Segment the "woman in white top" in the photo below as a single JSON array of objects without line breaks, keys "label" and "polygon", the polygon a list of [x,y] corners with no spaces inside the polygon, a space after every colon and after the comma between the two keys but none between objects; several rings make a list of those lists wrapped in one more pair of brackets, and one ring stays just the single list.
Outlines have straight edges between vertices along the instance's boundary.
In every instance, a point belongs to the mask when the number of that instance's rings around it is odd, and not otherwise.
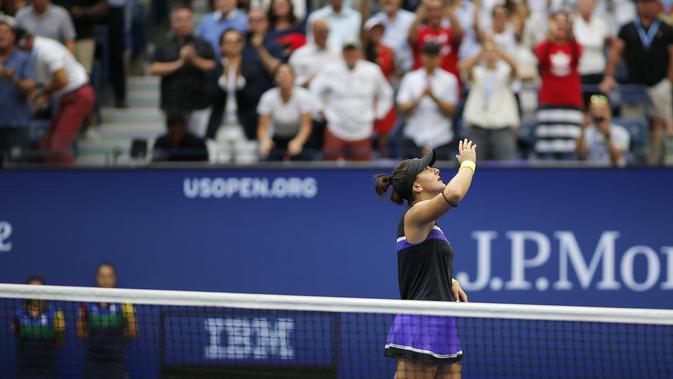
[{"label": "woman in white top", "polygon": [[258,139],[260,143],[259,151],[261,156],[271,161],[286,160],[305,160],[309,158],[304,151],[304,146],[311,133],[311,122],[312,100],[309,92],[305,89],[294,85],[294,74],[290,66],[282,63],[277,69],[274,76],[277,87],[270,89],[263,94],[257,109],[259,115],[258,128]]},{"label": "woman in white top", "polygon": [[471,90],[467,99],[463,116],[467,124],[473,141],[480,146],[479,159],[494,160],[512,160],[517,158],[517,140],[516,135],[519,124],[519,115],[515,98],[511,84],[516,75],[516,65],[513,59],[501,50],[492,42],[486,42],[479,55],[461,62],[461,68],[467,75]]},{"label": "woman in white top", "polygon": [[[606,66],[605,46],[610,44],[611,40],[611,33],[609,25],[602,18],[593,15],[596,7],[596,0],[578,0],[576,7],[577,14],[576,14],[573,25],[573,32],[577,40],[583,47],[583,53],[579,62],[579,71],[583,87],[590,86],[596,87],[602,81]],[[583,88],[584,105],[587,105],[590,96],[600,92],[597,87],[595,90]]]}]

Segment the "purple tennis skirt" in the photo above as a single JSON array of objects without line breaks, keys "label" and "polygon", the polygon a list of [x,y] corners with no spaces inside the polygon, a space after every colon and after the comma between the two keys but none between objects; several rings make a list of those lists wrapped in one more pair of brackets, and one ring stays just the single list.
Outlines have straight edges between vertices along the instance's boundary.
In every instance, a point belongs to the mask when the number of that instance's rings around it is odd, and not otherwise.
[{"label": "purple tennis skirt", "polygon": [[390,329],[385,347],[385,356],[393,358],[403,358],[415,360],[446,362],[453,362],[461,360],[463,355],[460,341],[458,335],[455,318],[447,316],[433,316],[400,314],[396,316]]}]

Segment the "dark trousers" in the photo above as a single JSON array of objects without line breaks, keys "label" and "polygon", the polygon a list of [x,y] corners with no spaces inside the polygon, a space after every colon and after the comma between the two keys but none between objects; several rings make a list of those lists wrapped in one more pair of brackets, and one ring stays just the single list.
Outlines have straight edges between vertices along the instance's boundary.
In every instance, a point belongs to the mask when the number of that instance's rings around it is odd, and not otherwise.
[{"label": "dark trousers", "polygon": [[272,139],[274,143],[273,147],[270,151],[266,159],[268,161],[282,161],[286,160],[295,161],[305,161],[310,160],[310,155],[306,151],[309,147],[305,144],[303,151],[297,155],[292,157],[289,156],[287,151],[289,143],[294,137],[291,138],[277,137],[274,136]]},{"label": "dark trousers", "polygon": [[[418,145],[412,140],[408,138],[404,138],[402,142],[402,159],[407,159],[418,158],[427,152],[425,149]],[[436,160],[439,161],[452,161],[457,153],[456,142],[451,142],[434,148]]]},{"label": "dark trousers", "polygon": [[109,55],[110,81],[113,86],[115,101],[118,102],[125,101],[126,97],[126,76],[124,60],[125,48],[125,11],[124,7],[109,7],[109,30],[108,34],[109,38],[108,42],[110,53]]}]

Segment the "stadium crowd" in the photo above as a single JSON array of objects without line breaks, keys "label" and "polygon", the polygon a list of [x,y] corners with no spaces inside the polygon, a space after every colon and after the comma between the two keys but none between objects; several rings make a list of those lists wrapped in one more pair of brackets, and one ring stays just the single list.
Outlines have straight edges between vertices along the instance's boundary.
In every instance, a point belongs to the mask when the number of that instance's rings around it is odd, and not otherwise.
[{"label": "stadium crowd", "polygon": [[[339,160],[362,161],[416,156],[429,149],[436,149],[440,159],[451,160],[454,142],[465,135],[475,141],[482,160],[590,161],[599,164],[621,166],[630,163],[662,164],[666,139],[673,138],[673,0],[445,0],[329,0],[322,8],[304,0],[214,0],[208,13],[195,26],[191,2],[175,6],[168,15],[170,31],[155,44],[148,65],[149,74],[161,78],[160,105],[165,114],[167,132],[155,141],[151,157],[156,161],[197,161],[249,163],[264,160]],[[95,46],[91,33],[96,23],[107,22],[109,30],[109,63],[116,107],[125,107],[124,14],[130,0],[34,0],[28,5],[18,0],[3,0],[0,27],[0,153],[8,159],[22,160],[20,150],[38,142],[46,163],[73,164],[72,146],[91,116],[98,93],[89,85]],[[630,120],[620,100],[633,93],[644,108],[637,116],[643,120],[644,137],[636,129],[620,124]],[[51,108],[50,127],[39,139],[28,132],[31,119]],[[634,139],[643,145],[639,162]]]}]

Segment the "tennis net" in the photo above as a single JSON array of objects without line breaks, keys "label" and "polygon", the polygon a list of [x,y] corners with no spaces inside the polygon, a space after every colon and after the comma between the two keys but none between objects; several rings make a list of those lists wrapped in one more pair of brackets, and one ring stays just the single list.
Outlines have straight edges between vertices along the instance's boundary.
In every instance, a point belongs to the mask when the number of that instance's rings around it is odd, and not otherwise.
[{"label": "tennis net", "polygon": [[0,284],[0,377],[182,378],[393,378],[397,360],[384,357],[384,345],[390,355],[403,357],[409,364],[399,369],[398,378],[432,378],[436,370],[457,370],[459,360],[463,378],[673,378],[673,310],[664,310],[441,302],[266,295]]}]

